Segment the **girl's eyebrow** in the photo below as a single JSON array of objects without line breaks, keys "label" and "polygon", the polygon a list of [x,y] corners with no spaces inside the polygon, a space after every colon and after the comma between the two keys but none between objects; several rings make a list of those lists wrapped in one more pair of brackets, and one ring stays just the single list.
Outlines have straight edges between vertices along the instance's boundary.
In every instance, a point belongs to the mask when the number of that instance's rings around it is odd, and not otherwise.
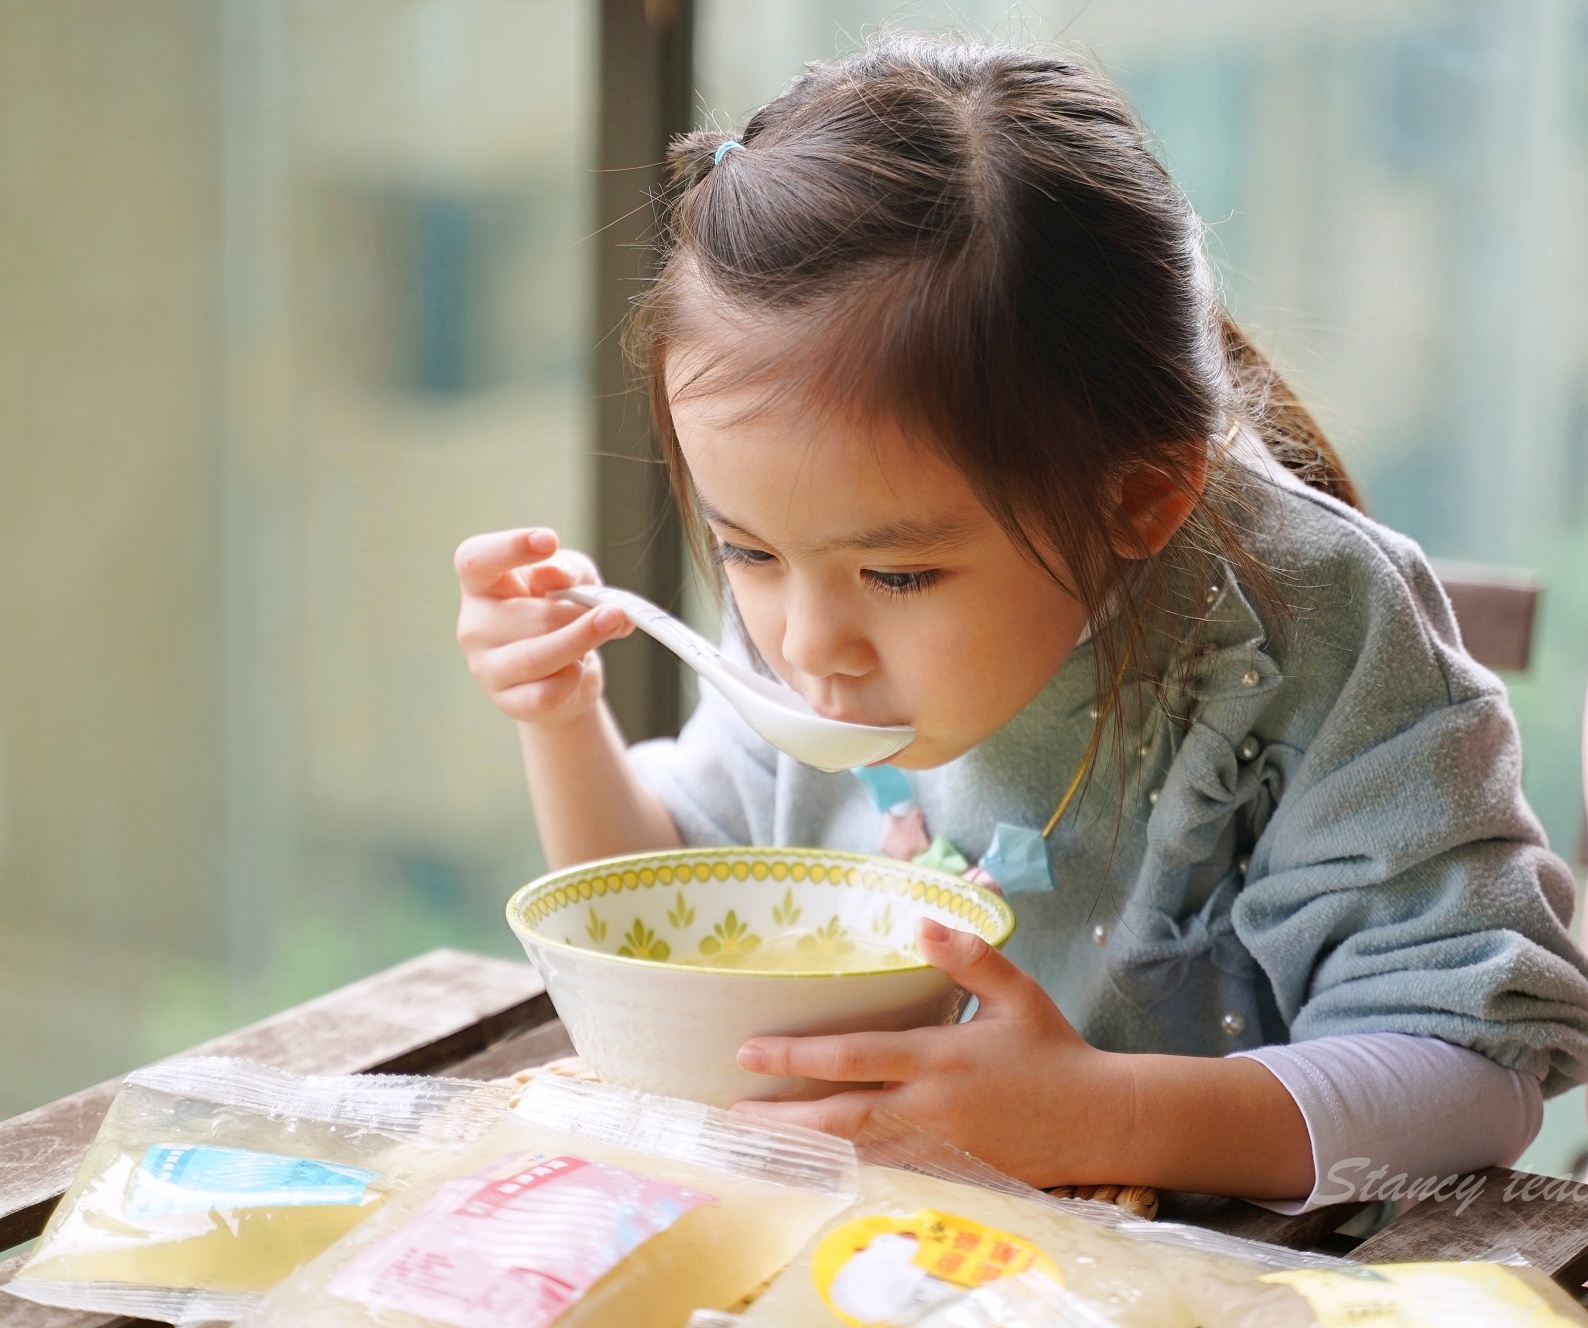
[{"label": "girl's eyebrow", "polygon": [[749,538],[759,543],[765,543],[754,532],[736,522],[716,509],[697,491],[696,496],[697,505],[702,515],[709,523],[727,528],[731,531]]},{"label": "girl's eyebrow", "polygon": [[[972,521],[964,517],[926,520],[912,518],[884,521],[850,535],[813,545],[808,551],[816,554],[847,550],[861,551],[902,550],[940,552],[960,546],[970,537]],[[747,527],[720,512],[697,493],[696,497],[701,513],[708,521],[759,543],[768,543]]]},{"label": "girl's eyebrow", "polygon": [[957,518],[926,520],[911,518],[883,522],[842,539],[825,542],[817,547],[816,552],[826,552],[844,549],[867,551],[883,550],[942,551],[960,546],[969,538],[971,523],[967,519]]}]

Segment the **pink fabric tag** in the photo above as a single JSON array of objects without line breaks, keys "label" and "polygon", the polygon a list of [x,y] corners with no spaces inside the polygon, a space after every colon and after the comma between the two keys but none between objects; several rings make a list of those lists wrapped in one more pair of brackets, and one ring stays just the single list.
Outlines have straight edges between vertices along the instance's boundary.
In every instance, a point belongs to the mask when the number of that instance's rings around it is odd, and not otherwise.
[{"label": "pink fabric tag", "polygon": [[884,855],[907,862],[931,846],[931,838],[927,831],[924,813],[918,808],[913,808],[901,816],[892,812],[885,813],[880,848]]},{"label": "pink fabric tag", "polygon": [[715,1197],[572,1155],[552,1158],[525,1154],[501,1158],[487,1171],[499,1172],[505,1164],[515,1169],[504,1178],[465,1177],[443,1183],[431,1200],[405,1225],[349,1262],[328,1285],[331,1294],[376,1309],[387,1309],[458,1328],[544,1328],[630,1252],[698,1205],[715,1202]]}]

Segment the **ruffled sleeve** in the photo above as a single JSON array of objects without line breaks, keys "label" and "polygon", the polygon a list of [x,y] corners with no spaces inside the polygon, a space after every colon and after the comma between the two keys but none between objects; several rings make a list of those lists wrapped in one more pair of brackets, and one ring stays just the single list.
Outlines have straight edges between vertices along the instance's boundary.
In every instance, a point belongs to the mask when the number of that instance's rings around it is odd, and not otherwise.
[{"label": "ruffled sleeve", "polygon": [[[1232,932],[1266,975],[1292,1042],[1340,1034],[1396,1032],[1440,1038],[1542,1080],[1547,1095],[1588,1078],[1588,969],[1568,930],[1575,888],[1568,867],[1552,853],[1522,795],[1520,742],[1500,682],[1465,656],[1444,594],[1413,546],[1379,545],[1377,575],[1363,575],[1361,550],[1327,593],[1356,610],[1319,615],[1337,634],[1327,636],[1303,618],[1282,669],[1269,658],[1256,686],[1214,689],[1185,739],[1186,776],[1213,803],[1261,800],[1241,887],[1229,910]],[[1304,676],[1337,674],[1339,685],[1297,689],[1317,697],[1310,712],[1285,713],[1277,675]],[[1306,742],[1268,742],[1263,734],[1273,729],[1307,733]]]}]

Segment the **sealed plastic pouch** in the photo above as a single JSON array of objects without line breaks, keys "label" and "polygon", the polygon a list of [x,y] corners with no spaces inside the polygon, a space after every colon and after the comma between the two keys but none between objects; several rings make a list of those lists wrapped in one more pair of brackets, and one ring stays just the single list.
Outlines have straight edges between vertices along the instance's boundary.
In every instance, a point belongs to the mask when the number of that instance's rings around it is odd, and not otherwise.
[{"label": "sealed plastic pouch", "polygon": [[403,1196],[278,1287],[247,1319],[248,1328],[355,1328],[392,1323],[470,1328],[531,1328],[642,1324],[650,1328],[683,1328],[696,1306],[728,1308],[742,1301],[785,1265],[815,1229],[854,1198],[856,1168],[852,1144],[828,1136],[690,1103],[570,1079],[546,1078],[530,1082],[517,1109],[448,1169]]},{"label": "sealed plastic pouch", "polygon": [[1073,1293],[1050,1275],[1031,1269],[978,1288],[936,1310],[920,1321],[917,1328],[1110,1328],[1118,1321],[1106,1308]]},{"label": "sealed plastic pouch", "polygon": [[[1450,1261],[1268,1268],[1245,1280],[1207,1269],[1200,1260],[1176,1250],[1173,1261],[1181,1267],[1185,1300],[1199,1313],[1228,1328],[1357,1328],[1361,1325],[1380,1325],[1384,1328],[1565,1328],[1588,1323],[1588,1314],[1545,1274],[1514,1257],[1503,1260]],[[1276,1262],[1285,1263],[1290,1251],[1275,1251]]]},{"label": "sealed plastic pouch", "polygon": [[[1047,1274],[1032,1270],[1002,1278],[945,1302],[916,1321],[916,1328],[1113,1328],[1115,1318],[1073,1295]],[[742,1328],[753,1321],[749,1315],[702,1310],[693,1314],[687,1328]]]},{"label": "sealed plastic pouch", "polygon": [[36,1303],[182,1322],[236,1319],[281,1278],[337,1241],[411,1180],[506,1117],[508,1093],[499,1087],[463,1081],[400,1076],[299,1076],[236,1059],[191,1058],[150,1067],[128,1076],[31,1256],[4,1290]]},{"label": "sealed plastic pouch", "polygon": [[1103,1315],[1103,1322],[1155,1328],[1191,1328],[1197,1322],[1158,1266],[1157,1251],[1120,1230],[1134,1222],[1108,1205],[1053,1199],[1002,1174],[884,1111],[872,1115],[857,1143],[861,1162],[856,1201],[817,1231],[784,1272],[743,1312],[743,1328],[818,1328],[822,1325],[896,1326],[953,1322],[939,1317],[974,1292],[1028,1274],[1064,1288]]},{"label": "sealed plastic pouch", "polygon": [[879,1328],[1102,1328],[1114,1325],[1218,1325],[1222,1328],[1432,1328],[1559,1328],[1588,1322],[1588,1315],[1548,1278],[1512,1252],[1496,1251],[1479,1261],[1366,1265],[1250,1241],[1187,1225],[1143,1221],[1109,1205],[1050,1197],[1002,1174],[886,1112],[876,1112],[858,1137],[859,1187],[855,1202],[820,1228],[782,1274],[741,1314],[698,1313],[690,1328],[815,1328],[840,1324]]}]

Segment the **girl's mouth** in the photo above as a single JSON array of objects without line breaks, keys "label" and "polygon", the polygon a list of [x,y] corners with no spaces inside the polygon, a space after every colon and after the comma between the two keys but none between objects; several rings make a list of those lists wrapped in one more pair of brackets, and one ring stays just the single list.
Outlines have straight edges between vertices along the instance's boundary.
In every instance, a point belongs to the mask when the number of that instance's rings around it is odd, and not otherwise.
[{"label": "girl's mouth", "polygon": [[[782,670],[778,671],[783,681],[801,696],[814,713],[825,719],[867,727],[889,727],[912,724],[910,719],[885,711],[881,707],[854,703],[858,698],[854,694],[857,689],[834,687],[814,678],[796,674],[791,677]],[[851,693],[847,700],[839,700],[834,694]]]},{"label": "girl's mouth", "polygon": [[851,724],[873,727],[886,727],[907,724],[907,720],[895,718],[877,718],[865,713],[847,707],[827,705],[816,701],[810,701],[813,710],[823,718]]}]

